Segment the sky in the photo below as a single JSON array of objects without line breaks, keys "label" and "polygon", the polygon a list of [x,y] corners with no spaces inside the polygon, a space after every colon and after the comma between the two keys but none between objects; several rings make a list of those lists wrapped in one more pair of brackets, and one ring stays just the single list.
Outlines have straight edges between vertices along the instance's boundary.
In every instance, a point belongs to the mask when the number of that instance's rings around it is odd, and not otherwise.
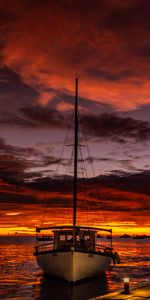
[{"label": "sky", "polygon": [[[79,101],[80,143],[87,143],[88,147],[80,149],[80,162],[84,156],[89,178],[101,175],[110,177],[114,175],[123,176],[138,174],[142,176],[150,172],[150,123],[149,119],[150,113],[150,41],[149,37],[150,27],[150,0],[91,0],[60,0],[56,1],[22,0],[0,0],[0,176],[1,180],[0,189],[0,195],[2,216],[1,221],[1,234],[20,232],[30,233],[34,231],[34,227],[39,224],[44,200],[49,201],[55,211],[53,197],[58,199],[58,205],[64,197],[62,189],[57,184],[57,190],[39,191],[26,184],[54,176],[71,175],[71,161],[68,152],[72,152],[72,147],[66,147],[63,143],[72,145],[73,129],[73,113],[75,89],[75,78],[79,79]],[[98,209],[106,214],[109,210],[113,216],[106,222],[119,232],[126,230],[136,233],[142,226],[144,233],[149,231],[148,211],[149,213],[149,191],[122,190],[110,187],[102,187],[91,185],[88,189],[94,193],[91,203],[98,203],[98,207],[90,205],[91,223],[95,221],[95,211]],[[59,220],[68,204],[61,205],[62,212],[57,206]],[[101,193],[101,202],[106,199],[102,210],[98,200]],[[81,166],[79,174],[84,175]],[[90,203],[91,192],[87,202]],[[79,212],[83,217],[84,213]]]}]

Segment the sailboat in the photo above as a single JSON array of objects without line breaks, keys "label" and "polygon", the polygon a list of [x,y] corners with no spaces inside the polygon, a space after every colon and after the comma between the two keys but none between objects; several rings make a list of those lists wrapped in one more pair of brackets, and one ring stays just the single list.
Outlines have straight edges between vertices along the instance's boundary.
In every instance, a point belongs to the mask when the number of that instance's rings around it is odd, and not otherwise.
[{"label": "sailboat", "polygon": [[[76,221],[78,198],[77,188],[78,180],[78,148],[79,144],[78,137],[78,79],[76,79],[75,105],[74,116],[74,168],[73,191],[73,220],[72,225],[64,226],[65,225],[52,227],[48,226],[36,227],[36,242],[34,254],[38,264],[45,274],[61,278],[69,282],[75,282],[87,278],[93,277],[102,273],[108,268],[112,261],[116,264],[120,262],[119,256],[117,252],[113,250],[112,243],[112,229],[107,229],[95,227],[78,226]],[[97,240],[96,238],[98,233],[103,235],[105,233],[110,236],[109,245],[97,244]],[[46,232],[45,238],[43,232]]]}]

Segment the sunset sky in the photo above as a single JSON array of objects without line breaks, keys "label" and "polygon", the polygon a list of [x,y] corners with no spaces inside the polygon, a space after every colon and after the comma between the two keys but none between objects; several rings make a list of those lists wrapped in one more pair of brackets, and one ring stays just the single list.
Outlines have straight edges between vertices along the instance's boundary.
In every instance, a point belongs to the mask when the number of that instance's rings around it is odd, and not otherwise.
[{"label": "sunset sky", "polygon": [[[88,194],[84,195],[81,188],[79,195],[79,223],[86,223],[87,213],[83,210],[86,197],[89,214],[89,223],[103,226],[104,222],[117,233],[149,233],[150,225],[149,219],[150,201],[150,191],[147,178],[150,174],[150,154],[149,150],[150,142],[150,0],[144,0],[46,0],[42,1],[36,0],[0,0],[0,173],[1,227],[0,234],[25,233],[33,233],[35,226],[39,225],[45,213],[44,202],[49,203],[51,223],[57,208],[57,222],[71,222],[71,190],[62,189],[59,180],[55,179],[55,188],[44,186],[50,176],[66,174],[69,159],[68,148],[63,146],[65,140],[67,144],[72,144],[73,130],[73,111],[75,88],[75,77],[79,78],[79,94],[80,128],[82,132],[80,136],[81,144],[88,141],[88,149],[81,150],[84,157],[89,178],[99,177],[98,181],[89,181]],[[130,179],[131,183],[126,186],[119,185],[113,182],[113,186],[109,184],[114,176]],[[38,191],[38,181],[42,186]],[[101,183],[100,175],[104,175]],[[68,175],[72,174],[69,169]],[[92,162],[92,169],[89,162]]]}]

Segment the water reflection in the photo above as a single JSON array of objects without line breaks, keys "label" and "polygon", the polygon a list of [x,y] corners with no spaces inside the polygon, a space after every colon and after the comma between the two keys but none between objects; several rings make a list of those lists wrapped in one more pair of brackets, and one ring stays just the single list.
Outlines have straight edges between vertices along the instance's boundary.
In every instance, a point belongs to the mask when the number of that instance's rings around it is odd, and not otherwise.
[{"label": "water reflection", "polygon": [[70,285],[66,282],[54,279],[50,277],[45,277],[37,264],[33,254],[33,250],[34,238],[28,238],[12,237],[2,238],[0,237],[1,248],[0,255],[0,296],[3,300],[9,298],[27,300],[53,300],[57,299],[66,300],[85,300],[96,297],[102,294],[119,289],[123,288],[123,277],[126,276],[130,277],[130,285],[131,287],[144,282],[149,279],[150,269],[150,239],[146,239],[142,241],[137,241],[130,239],[130,241],[117,238],[115,240],[114,245],[121,257],[121,264],[116,266],[112,266],[107,272],[105,276],[100,276],[74,285]]},{"label": "water reflection", "polygon": [[90,298],[96,297],[100,295],[105,294],[108,292],[107,278],[105,274],[91,279],[74,284],[68,284],[67,282],[60,280],[52,278],[49,276],[42,276],[41,281],[37,290],[35,289],[36,294],[39,295],[36,299],[37,299],[49,300],[47,299],[55,300],[61,299],[66,300],[86,300]]}]

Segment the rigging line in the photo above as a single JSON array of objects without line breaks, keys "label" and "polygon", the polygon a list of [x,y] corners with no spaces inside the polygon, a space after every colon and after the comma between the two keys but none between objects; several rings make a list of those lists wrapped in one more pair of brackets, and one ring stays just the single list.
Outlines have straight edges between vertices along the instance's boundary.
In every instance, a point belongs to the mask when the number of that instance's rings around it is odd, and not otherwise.
[{"label": "rigging line", "polygon": [[[90,152],[87,141],[86,135],[82,127],[83,132],[83,136],[84,136],[87,149],[89,157],[91,160],[91,166],[94,177],[96,176],[95,173],[94,168],[92,163],[92,159],[90,153]],[[107,221],[106,214],[104,210],[102,210],[103,214],[104,221],[106,222]],[[101,198],[102,198],[102,193],[100,189],[99,193]],[[101,204],[101,210],[103,208]]]},{"label": "rigging line", "polygon": [[[48,200],[47,200],[45,204],[44,214],[44,218],[42,218],[41,223],[41,224],[45,222],[48,217],[48,214],[52,215],[51,216],[51,221],[53,222],[55,218],[53,217],[55,217],[54,212],[55,211],[53,207],[50,207],[50,204]],[[61,147],[60,160],[64,157],[63,156],[65,147],[67,139],[68,139],[69,133],[69,128],[67,128],[65,137],[62,148]],[[60,164],[57,164],[57,167],[54,175],[52,176],[56,179],[57,176],[60,168]],[[52,177],[51,179],[51,187],[52,185]]]},{"label": "rigging line", "polygon": [[[70,153],[68,150],[68,146],[67,143],[69,142],[70,136],[69,137],[70,130],[70,126],[67,131],[66,138],[65,138],[63,147],[62,156],[64,155],[64,152],[66,152],[67,158],[66,168],[65,173],[66,175],[70,173],[71,171],[71,167],[73,163],[73,148],[71,151],[71,156]],[[68,209],[68,207],[65,203],[65,206],[63,208],[64,220],[65,220],[70,223],[71,215],[71,211],[70,206]],[[64,186],[67,186],[68,183],[69,187],[69,193],[71,193],[71,189],[70,180],[66,178],[65,179]],[[72,112],[72,116],[73,118],[73,114]]]},{"label": "rigging line", "polygon": [[[68,128],[66,136],[64,143],[64,148],[62,152],[62,157],[63,155],[63,153],[66,151],[67,160],[65,174],[67,174],[71,173],[71,169],[73,165],[73,156],[74,152],[73,151],[73,147],[71,151],[68,151],[68,149],[69,149],[67,144],[70,142],[70,138],[72,141],[72,135],[70,133],[71,129],[73,129],[73,126],[68,122],[69,125]],[[66,205],[65,204],[64,211],[64,220],[65,220],[71,224],[71,208]],[[66,178],[64,183],[67,187],[67,182],[69,185],[69,194],[73,194],[71,192],[71,184],[70,180]],[[72,112],[71,117],[70,119],[72,120],[74,116],[74,112]]]},{"label": "rigging line", "polygon": [[[52,199],[50,198],[52,197],[48,198],[45,204],[45,208],[43,214],[44,212],[44,217],[42,219],[41,223],[45,223],[46,220],[47,222],[49,218],[49,214],[51,217],[51,222],[55,221],[54,220],[54,212],[53,214],[54,207],[52,207],[50,202],[51,202]],[[50,189],[49,193],[53,193],[52,189],[51,191]],[[52,185],[52,178],[51,180],[51,187]]]},{"label": "rigging line", "polygon": [[92,161],[92,159],[89,148],[87,140],[88,140],[86,136],[85,130],[84,129],[82,125],[82,123],[79,117],[79,121],[82,134],[83,138],[84,138],[85,144],[89,158],[91,162],[91,170],[94,177],[95,177],[95,173]]},{"label": "rigging line", "polygon": [[[80,114],[78,111],[78,116],[80,131],[82,135],[82,137],[80,134],[81,143],[82,145],[82,141],[83,139],[83,143],[86,147],[86,149],[88,149],[89,154],[88,154],[90,157],[90,151],[89,153],[88,145],[86,141],[86,138],[85,138],[81,123],[80,118]],[[83,176],[85,173],[85,178],[84,178],[86,181],[88,187],[88,175],[87,171],[83,157],[83,155],[81,147],[79,147],[79,149],[81,160],[83,167]],[[85,207],[87,212],[86,217],[87,215],[87,224],[89,224],[89,207],[87,201],[84,201]],[[87,194],[84,188],[83,193],[84,191],[85,199],[87,196]],[[93,174],[95,174],[94,171],[94,169],[92,170]],[[82,184],[81,185],[82,187]]]},{"label": "rigging line", "polygon": [[83,176],[85,173],[85,177],[87,180],[88,176],[87,169],[86,168],[83,156],[81,148],[79,148],[80,156],[81,158],[81,162],[83,166]]},{"label": "rigging line", "polygon": [[[86,135],[81,122],[80,120],[80,125],[82,132],[86,147],[89,158],[91,162],[91,170],[93,174],[93,177],[97,177],[96,176],[93,165],[92,160],[92,159],[89,148]],[[106,221],[106,214],[104,210],[103,212],[103,216],[105,223]],[[100,190],[100,196],[102,199],[102,194]],[[101,207],[102,209],[102,206]]]},{"label": "rigging line", "polygon": [[[83,166],[83,176],[86,182],[87,184],[88,182],[88,175],[86,167],[84,160],[82,150],[80,146],[79,148],[79,155],[80,153],[81,162]],[[88,201],[85,200],[84,202],[84,206],[87,212],[86,217],[87,215],[87,224],[89,224],[89,217],[88,219],[89,215],[88,217],[89,210]],[[87,196],[86,189],[83,189],[83,194],[84,192],[85,198]],[[82,188],[82,184],[81,182],[81,186]]]},{"label": "rigging line", "polygon": [[[70,158],[68,154],[68,157],[69,161],[67,165],[66,172],[66,174],[70,175],[69,174],[74,172],[71,172],[71,170],[73,162],[73,150],[72,148],[71,154]],[[67,218],[70,224],[71,224],[70,219],[71,221],[71,210],[69,206],[69,211],[67,207],[65,207],[65,215]],[[68,180],[69,184],[69,192],[72,196],[72,184],[71,186],[72,181]]]},{"label": "rigging line", "polygon": [[[86,174],[86,178],[84,179],[86,179],[86,183],[87,187],[89,187],[89,189],[87,188],[85,191],[85,196],[89,197],[88,193],[87,192],[91,187],[91,184],[90,184],[88,179],[90,178],[88,175],[85,163],[84,164]],[[84,142],[88,157],[91,158],[90,153],[90,152],[87,141],[84,135],[83,134],[83,138],[85,142]],[[86,201],[87,213],[88,211],[87,216],[87,220],[89,224],[89,214],[90,216],[89,211],[90,211],[88,201]],[[90,167],[92,163],[92,159],[90,159]],[[92,174],[93,172],[95,175],[94,169],[93,170]],[[93,165],[92,166],[93,168]]]},{"label": "rigging line", "polygon": [[70,159],[68,153],[67,152],[68,158],[68,164],[67,165],[66,172],[68,175],[70,170],[71,172],[71,167],[73,163],[73,153],[74,153],[72,148]]},{"label": "rigging line", "polygon": [[91,163],[91,168],[94,178],[96,176],[95,173],[92,161],[92,159],[89,148],[86,137],[84,134],[83,132],[83,134],[85,141],[87,149],[87,154],[88,152],[89,159]]},{"label": "rigging line", "polygon": [[[66,144],[67,138],[68,140],[69,133],[69,129],[68,127],[66,133],[65,138],[63,144],[63,146],[61,150],[60,157],[60,161],[63,157],[64,151]],[[53,176],[57,176],[58,173],[60,168],[60,164],[57,164],[57,169],[56,167],[55,175]]]}]

